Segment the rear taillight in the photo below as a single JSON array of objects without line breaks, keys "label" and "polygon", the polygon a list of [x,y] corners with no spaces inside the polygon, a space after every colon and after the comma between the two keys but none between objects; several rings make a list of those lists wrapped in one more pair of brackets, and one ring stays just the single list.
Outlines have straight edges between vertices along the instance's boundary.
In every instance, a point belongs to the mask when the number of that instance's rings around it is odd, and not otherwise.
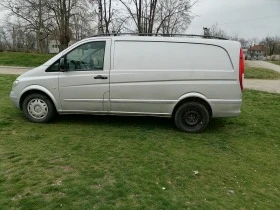
[{"label": "rear taillight", "polygon": [[240,49],[240,54],[239,69],[239,79],[241,91],[243,91],[243,87],[244,75],[245,68],[244,63],[244,58],[243,51],[244,50]]}]

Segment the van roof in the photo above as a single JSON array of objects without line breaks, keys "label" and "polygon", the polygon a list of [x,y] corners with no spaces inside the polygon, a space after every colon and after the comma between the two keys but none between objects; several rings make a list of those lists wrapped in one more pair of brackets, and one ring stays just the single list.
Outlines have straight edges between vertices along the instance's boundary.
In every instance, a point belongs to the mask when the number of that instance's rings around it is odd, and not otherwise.
[{"label": "van roof", "polygon": [[115,33],[111,34],[100,34],[92,36],[93,37],[115,36],[114,37],[122,36],[147,37],[173,37],[171,38],[179,37],[184,38],[182,37],[189,38],[199,38],[210,39],[214,39],[227,40],[226,38],[222,37],[206,35],[187,34],[163,34],[145,33]]},{"label": "van roof", "polygon": [[164,35],[159,36],[153,35],[152,36],[144,34],[138,35],[140,34],[120,34],[122,35],[116,34],[118,35],[112,34],[106,35],[96,35],[80,41],[84,42],[82,41],[101,39],[108,39],[119,41],[150,41],[171,42],[182,42],[197,43],[201,43],[218,45],[222,45],[226,43],[232,43],[237,41],[228,40],[226,39],[209,36],[197,35],[183,35],[179,34],[170,36]]}]

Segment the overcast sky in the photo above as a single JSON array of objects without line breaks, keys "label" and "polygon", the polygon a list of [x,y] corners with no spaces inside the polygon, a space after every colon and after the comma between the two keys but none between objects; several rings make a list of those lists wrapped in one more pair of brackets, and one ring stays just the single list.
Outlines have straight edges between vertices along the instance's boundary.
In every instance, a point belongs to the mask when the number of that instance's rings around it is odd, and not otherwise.
[{"label": "overcast sky", "polygon": [[280,0],[198,0],[198,2],[193,8],[192,12],[196,15],[186,33],[201,34],[204,27],[211,27],[212,25],[217,23],[219,28],[223,29],[227,34],[232,35],[237,35],[240,37],[249,38],[253,38],[255,37],[260,39],[268,35],[273,36],[277,35],[280,36]]},{"label": "overcast sky", "polygon": [[[236,35],[247,39],[252,38],[256,38],[261,39],[266,36],[273,36],[277,35],[280,36],[280,0],[198,0],[198,3],[193,7],[192,12],[195,16],[189,28],[186,33],[191,34],[202,34],[203,27],[210,27],[215,24],[218,24],[218,27],[224,30],[227,34],[232,36]],[[4,18],[5,14],[2,10],[0,13],[0,24]]]}]

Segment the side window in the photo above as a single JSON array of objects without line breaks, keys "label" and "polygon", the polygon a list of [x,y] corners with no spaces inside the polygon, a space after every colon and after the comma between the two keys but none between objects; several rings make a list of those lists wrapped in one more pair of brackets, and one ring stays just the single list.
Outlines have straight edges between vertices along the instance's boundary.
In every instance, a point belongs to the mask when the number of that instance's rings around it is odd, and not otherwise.
[{"label": "side window", "polygon": [[98,42],[92,42],[81,45],[73,50],[67,54],[65,58],[66,60],[66,65],[68,70],[71,71],[86,71],[103,70],[104,64],[105,47],[106,43],[105,41],[102,41]]},{"label": "side window", "polygon": [[59,60],[57,61],[49,67],[46,71],[47,72],[58,72],[59,70]]}]

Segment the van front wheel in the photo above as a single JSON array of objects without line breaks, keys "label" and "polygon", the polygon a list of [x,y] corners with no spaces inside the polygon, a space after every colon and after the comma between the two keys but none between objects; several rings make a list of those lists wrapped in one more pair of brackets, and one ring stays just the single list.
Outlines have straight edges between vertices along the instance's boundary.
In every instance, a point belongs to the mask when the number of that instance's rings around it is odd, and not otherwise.
[{"label": "van front wheel", "polygon": [[182,131],[184,132],[195,133],[203,131],[207,126],[209,123],[209,112],[206,108],[205,106],[200,103],[196,102],[188,102],[184,104],[183,104],[176,110],[175,117],[175,123],[178,128]]},{"label": "van front wheel", "polygon": [[53,104],[50,100],[49,98],[44,95],[35,93],[36,94],[31,94],[26,97],[23,102],[22,106],[24,114],[30,121],[40,123],[46,123],[48,122],[54,117],[55,113],[55,109]]}]

